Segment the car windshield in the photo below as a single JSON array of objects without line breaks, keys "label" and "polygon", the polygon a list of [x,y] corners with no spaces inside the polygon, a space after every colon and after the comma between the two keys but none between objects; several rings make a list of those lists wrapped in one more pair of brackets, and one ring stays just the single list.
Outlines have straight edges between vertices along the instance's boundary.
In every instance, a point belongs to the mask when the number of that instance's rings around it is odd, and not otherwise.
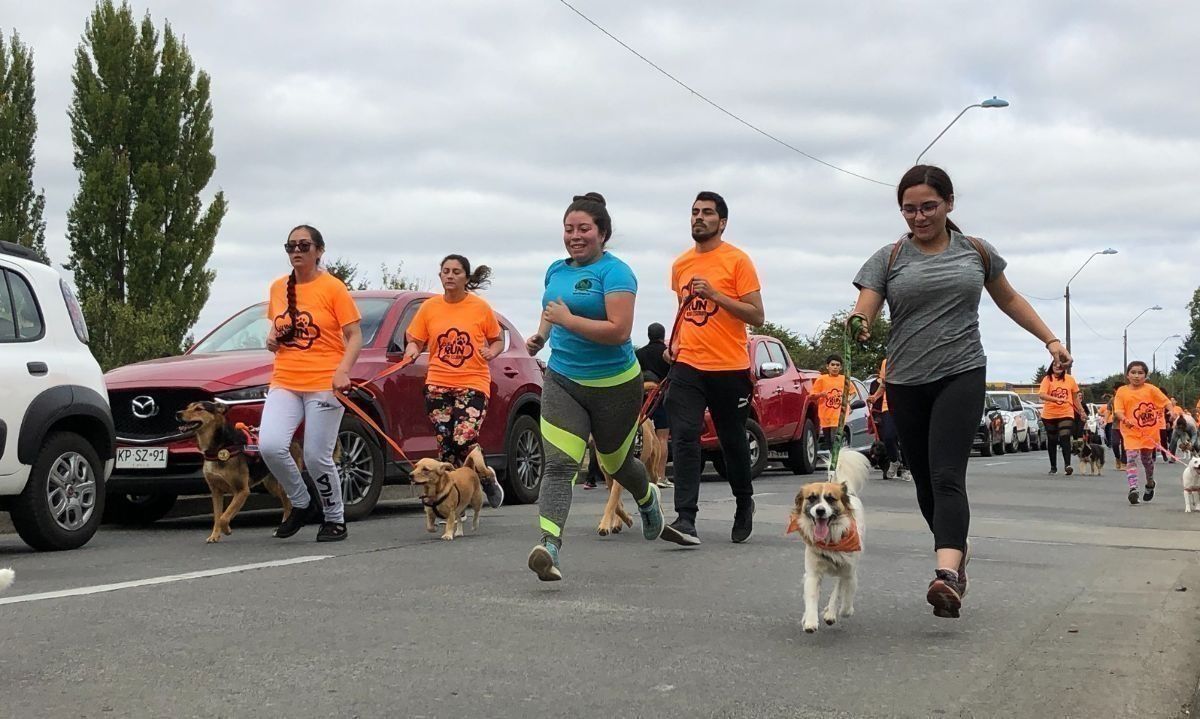
[{"label": "car windshield", "polygon": [[[240,312],[191,349],[190,354],[227,352],[243,350],[258,350],[265,349],[267,332],[271,324],[266,312],[266,303],[259,303]],[[364,345],[370,344],[378,330],[393,300],[386,298],[354,298],[361,315],[361,327]]]}]

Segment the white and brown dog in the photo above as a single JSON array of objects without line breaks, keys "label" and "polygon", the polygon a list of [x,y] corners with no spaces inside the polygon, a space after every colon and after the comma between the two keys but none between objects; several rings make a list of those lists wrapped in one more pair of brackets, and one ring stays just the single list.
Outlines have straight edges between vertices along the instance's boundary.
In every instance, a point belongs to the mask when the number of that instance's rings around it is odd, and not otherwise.
[{"label": "white and brown dog", "polygon": [[1183,494],[1185,502],[1185,512],[1189,513],[1195,510],[1200,510],[1200,456],[1193,456],[1188,461],[1183,471],[1182,480]]},{"label": "white and brown dog", "polygon": [[827,625],[834,625],[838,616],[849,617],[854,613],[854,598],[857,586],[857,567],[862,555],[865,532],[863,505],[858,496],[870,473],[871,465],[867,457],[856,451],[847,450],[840,453],[837,468],[832,482],[816,482],[804,485],[796,496],[787,533],[798,532],[805,543],[804,610],[802,626],[808,634],[818,630],[817,611],[820,600],[820,584],[826,575],[834,577],[835,583],[822,618]]}]

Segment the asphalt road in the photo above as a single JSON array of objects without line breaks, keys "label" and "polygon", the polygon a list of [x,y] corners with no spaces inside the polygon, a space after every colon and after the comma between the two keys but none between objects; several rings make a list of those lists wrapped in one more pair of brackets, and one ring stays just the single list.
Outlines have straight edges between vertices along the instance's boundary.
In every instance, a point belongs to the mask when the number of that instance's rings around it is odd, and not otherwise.
[{"label": "asphalt road", "polygon": [[758,482],[756,531],[745,546],[728,542],[733,506],[723,482],[705,483],[699,526],[704,545],[693,550],[642,540],[636,530],[604,539],[594,534],[603,492],[578,490],[563,555],[565,582],[543,585],[524,566],[536,535],[536,508],[516,506],[485,512],[479,533],[447,544],[424,532],[422,516],[412,502],[389,503],[339,544],[315,544],[315,527],[286,542],[269,536],[277,515],[266,510],[242,515],[221,545],[204,545],[210,519],[182,516],[139,531],[106,527],[82,551],[32,554],[12,535],[0,536],[0,565],[15,568],[18,583],[0,598],[0,717],[1165,717],[1186,716],[1200,670],[1200,514],[1184,515],[1175,466],[1160,465],[1160,494],[1151,505],[1128,506],[1123,476],[1110,468],[1104,477],[1047,478],[1043,453],[972,459],[969,484],[974,515],[972,585],[961,620],[935,619],[923,599],[932,568],[931,538],[917,512],[911,484],[876,479],[864,491],[867,525],[856,616],[808,636],[800,629],[802,547],[782,532],[800,477],[771,472]]}]

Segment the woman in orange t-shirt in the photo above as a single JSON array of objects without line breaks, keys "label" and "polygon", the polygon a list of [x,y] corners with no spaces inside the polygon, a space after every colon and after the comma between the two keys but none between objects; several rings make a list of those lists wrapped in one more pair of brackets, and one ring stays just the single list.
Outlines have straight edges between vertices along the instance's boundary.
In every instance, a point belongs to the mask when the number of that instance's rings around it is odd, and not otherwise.
[{"label": "woman in orange t-shirt", "polygon": [[1071,464],[1071,443],[1076,415],[1084,416],[1080,398],[1080,390],[1074,378],[1066,372],[1066,367],[1056,360],[1052,362],[1049,372],[1043,377],[1039,389],[1039,398],[1043,400],[1042,417],[1045,423],[1049,441],[1048,446],[1050,465],[1049,475],[1057,474],[1056,450],[1061,450],[1065,475],[1071,475],[1073,471]]},{"label": "woman in orange t-shirt", "polygon": [[[321,232],[302,224],[291,231],[284,246],[293,269],[290,274],[275,281],[269,290],[268,317],[273,324],[267,338],[267,349],[274,353],[274,368],[261,420],[259,443],[261,456],[273,475],[287,491],[292,507],[290,514],[275,531],[276,538],[290,538],[306,524],[321,522],[316,541],[337,541],[347,538],[340,478],[333,456],[344,408],[334,393],[350,389],[350,373],[363,344],[359,311],[343,282],[320,267],[325,245]],[[316,487],[320,503],[312,501],[289,448],[300,423],[304,423],[303,455],[305,466]]]},{"label": "woman in orange t-shirt", "polygon": [[426,409],[435,430],[442,461],[461,467],[469,462],[476,468],[491,507],[496,508],[502,504],[504,495],[493,470],[487,467],[478,444],[479,433],[486,416],[491,381],[488,363],[503,350],[501,328],[490,305],[473,292],[489,284],[491,271],[485,264],[472,271],[469,259],[453,253],[442,260],[439,276],[445,294],[430,298],[423,303],[407,329],[406,359],[415,360],[426,347],[430,350],[425,390]]},{"label": "woman in orange t-shirt", "polygon": [[1126,374],[1129,384],[1118,388],[1114,400],[1114,415],[1121,430],[1125,451],[1125,467],[1129,487],[1128,499],[1131,504],[1138,504],[1138,474],[1137,465],[1140,460],[1146,474],[1145,491],[1141,500],[1147,502],[1153,499],[1155,486],[1154,475],[1155,450],[1159,447],[1159,424],[1169,401],[1167,397],[1160,389],[1146,381],[1149,371],[1145,362],[1135,360],[1128,364]]}]

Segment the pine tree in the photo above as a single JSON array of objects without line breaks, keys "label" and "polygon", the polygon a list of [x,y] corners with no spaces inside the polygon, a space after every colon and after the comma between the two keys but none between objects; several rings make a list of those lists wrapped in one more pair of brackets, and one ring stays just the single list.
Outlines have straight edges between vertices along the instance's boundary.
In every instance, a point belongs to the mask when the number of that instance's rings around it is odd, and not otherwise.
[{"label": "pine tree", "polygon": [[12,242],[31,248],[48,263],[45,247],[44,192],[35,193],[33,184],[34,146],[37,129],[32,53],[14,32],[7,47],[0,31],[0,241]]},{"label": "pine tree", "polygon": [[1175,373],[1184,373],[1189,371],[1200,362],[1200,288],[1197,288],[1194,292],[1191,300],[1187,306],[1189,313],[1189,331],[1185,337],[1183,343],[1177,352],[1174,369]]},{"label": "pine tree", "polygon": [[69,111],[80,187],[68,214],[70,263],[93,337],[93,350],[104,367],[177,353],[207,300],[214,273],[206,268],[227,206],[223,193],[218,191],[204,210],[200,196],[215,171],[209,75],[196,69],[187,48],[166,23],[160,38],[148,13],[138,25],[128,4],[102,0],[91,14],[75,58],[73,99]]}]

